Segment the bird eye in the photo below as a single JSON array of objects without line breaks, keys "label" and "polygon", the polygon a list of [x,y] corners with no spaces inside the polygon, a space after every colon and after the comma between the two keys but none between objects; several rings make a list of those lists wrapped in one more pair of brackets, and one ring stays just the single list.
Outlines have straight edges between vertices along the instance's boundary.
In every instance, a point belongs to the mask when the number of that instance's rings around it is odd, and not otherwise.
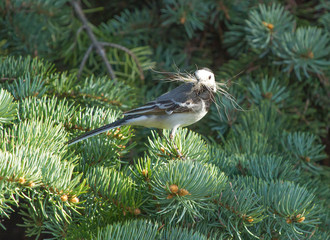
[{"label": "bird eye", "polygon": [[211,74],[209,77],[209,81],[211,78]]}]

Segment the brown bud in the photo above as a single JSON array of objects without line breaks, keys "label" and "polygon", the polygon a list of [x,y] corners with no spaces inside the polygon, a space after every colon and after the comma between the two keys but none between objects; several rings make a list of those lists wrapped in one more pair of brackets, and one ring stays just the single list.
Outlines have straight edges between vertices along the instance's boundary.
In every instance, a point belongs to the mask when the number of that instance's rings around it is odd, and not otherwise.
[{"label": "brown bud", "polygon": [[66,202],[68,200],[68,196],[65,194],[60,197],[61,201]]},{"label": "brown bud", "polygon": [[182,17],[180,19],[180,23],[183,24],[186,22],[186,13],[184,12]]},{"label": "brown bud", "polygon": [[273,95],[272,92],[265,92],[267,93],[263,93],[262,96],[267,99],[271,99]]},{"label": "brown bud", "polygon": [[33,187],[35,186],[35,183],[31,181],[32,182],[29,182],[28,186],[32,188]]},{"label": "brown bud", "polygon": [[177,185],[173,184],[169,186],[170,191],[175,194],[179,191],[177,190],[179,190]]},{"label": "brown bud", "polygon": [[185,189],[180,189],[178,195],[179,193],[179,197],[180,196],[192,195]]},{"label": "brown bud", "polygon": [[18,181],[20,184],[24,184],[26,182],[25,178],[21,177],[20,177]]},{"label": "brown bud", "polygon": [[250,215],[246,220],[250,223],[252,223],[254,220]]},{"label": "brown bud", "polygon": [[270,23],[268,23],[267,26],[268,29],[273,30],[274,29],[274,25]]},{"label": "brown bud", "polygon": [[148,175],[148,170],[147,169],[143,169],[142,171],[142,175],[145,177],[149,176]]},{"label": "brown bud", "polygon": [[73,196],[70,200],[71,203],[78,203],[79,201],[79,199],[75,196]]},{"label": "brown bud", "polygon": [[139,208],[135,208],[137,209],[134,209],[134,215],[138,215],[141,214],[141,210]]},{"label": "brown bud", "polygon": [[270,30],[272,31],[274,29],[274,25],[272,23],[268,23],[264,21],[262,21],[262,24]]},{"label": "brown bud", "polygon": [[173,197],[173,195],[171,194],[169,194],[166,199],[172,199]]},{"label": "brown bud", "polygon": [[286,222],[289,224],[293,223],[291,222],[293,221],[289,218],[286,218]]},{"label": "brown bud", "polygon": [[314,57],[314,55],[312,51],[309,51],[307,54],[308,58],[313,59]]},{"label": "brown bud", "polygon": [[[300,223],[304,221],[305,219],[305,217],[300,217],[301,215],[302,214],[298,214],[297,216],[297,222]],[[298,215],[299,215],[300,215],[299,218]]]},{"label": "brown bud", "polygon": [[127,209],[129,213],[133,213],[132,208],[130,207],[125,208]]}]

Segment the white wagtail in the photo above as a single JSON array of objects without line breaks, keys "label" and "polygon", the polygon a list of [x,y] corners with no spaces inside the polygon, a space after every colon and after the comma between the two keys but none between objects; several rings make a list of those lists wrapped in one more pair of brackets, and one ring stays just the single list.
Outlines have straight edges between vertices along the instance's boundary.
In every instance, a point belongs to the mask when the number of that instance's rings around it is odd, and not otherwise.
[{"label": "white wagtail", "polygon": [[172,90],[162,95],[155,100],[148,103],[140,107],[136,108],[124,113],[124,118],[96,129],[88,132],[69,141],[68,144],[71,145],[93,136],[117,127],[125,125],[132,125],[164,129],[171,129],[170,137],[172,140],[178,127],[184,127],[195,123],[204,117],[207,113],[214,98],[214,94],[217,90],[217,86],[215,81],[215,77],[212,71],[208,68],[204,68],[199,70],[195,71],[194,75],[189,75],[189,77],[178,79],[182,81],[187,82]]}]

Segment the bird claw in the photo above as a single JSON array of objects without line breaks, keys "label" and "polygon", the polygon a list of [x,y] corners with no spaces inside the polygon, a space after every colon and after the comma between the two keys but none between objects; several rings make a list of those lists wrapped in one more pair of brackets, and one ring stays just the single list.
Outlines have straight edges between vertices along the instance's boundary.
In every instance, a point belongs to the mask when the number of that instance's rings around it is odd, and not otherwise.
[{"label": "bird claw", "polygon": [[170,136],[170,140],[172,141],[168,141],[168,139],[166,138],[169,144],[172,145],[172,143],[176,151],[178,157],[183,160],[187,160],[186,159],[178,148],[174,141],[174,134],[171,133]]},{"label": "bird claw", "polygon": [[177,155],[181,158],[179,159],[185,160],[186,160],[186,159],[178,148],[174,142],[173,145],[177,153]]}]

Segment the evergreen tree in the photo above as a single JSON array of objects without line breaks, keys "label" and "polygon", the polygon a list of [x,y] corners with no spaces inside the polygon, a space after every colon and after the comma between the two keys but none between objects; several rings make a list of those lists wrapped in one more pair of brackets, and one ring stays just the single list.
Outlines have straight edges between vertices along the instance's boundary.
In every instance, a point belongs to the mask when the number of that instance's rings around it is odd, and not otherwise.
[{"label": "evergreen tree", "polygon": [[[329,76],[330,71],[329,2],[325,0],[299,1],[181,0],[137,1],[51,0],[15,0],[0,2],[0,212],[1,238],[13,238],[5,224],[16,214],[23,219],[19,227],[25,231],[25,235],[37,239],[277,239],[330,239],[329,224],[330,174],[326,150],[329,146],[330,99]],[[152,80],[171,77],[167,72],[194,71],[197,67],[211,67],[215,72],[217,81],[226,84],[229,94],[219,93],[208,115],[198,124],[177,131],[174,141],[185,158],[179,158],[174,143],[168,141],[170,132],[123,126],[68,147],[67,140],[120,118],[123,112],[146,102],[174,87],[175,83]]]}]

